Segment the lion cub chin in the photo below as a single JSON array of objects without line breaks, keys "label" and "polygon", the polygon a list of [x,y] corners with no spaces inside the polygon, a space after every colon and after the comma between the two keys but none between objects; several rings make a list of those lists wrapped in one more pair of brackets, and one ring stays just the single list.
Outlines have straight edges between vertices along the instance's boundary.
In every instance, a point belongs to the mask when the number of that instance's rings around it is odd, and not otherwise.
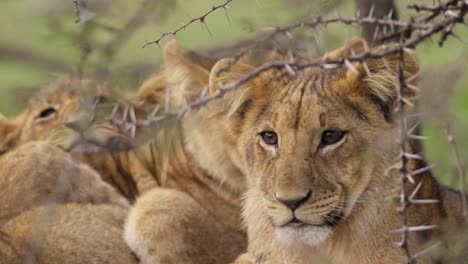
[{"label": "lion cub chin", "polygon": [[306,225],[307,226],[296,226],[280,227],[275,230],[275,234],[276,238],[279,242],[287,247],[295,247],[305,245],[310,247],[314,247],[324,242],[330,235],[331,231],[329,228]]}]

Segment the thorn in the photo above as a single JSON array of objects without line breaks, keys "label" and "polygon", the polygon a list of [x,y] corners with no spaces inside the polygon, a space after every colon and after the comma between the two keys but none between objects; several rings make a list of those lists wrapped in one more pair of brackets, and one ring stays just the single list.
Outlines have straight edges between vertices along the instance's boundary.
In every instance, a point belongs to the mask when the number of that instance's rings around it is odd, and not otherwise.
[{"label": "thorn", "polygon": [[326,63],[321,66],[325,69],[334,69],[338,67],[338,66],[339,65],[330,63]]},{"label": "thorn", "polygon": [[321,42],[317,32],[314,28],[312,31],[313,32],[314,38],[316,42],[318,47],[319,47],[321,46]]},{"label": "thorn", "polygon": [[359,73],[357,69],[350,63],[348,59],[345,59],[344,62],[347,68],[353,72],[357,75],[359,75]]},{"label": "thorn", "polygon": [[116,114],[119,109],[119,103],[117,103],[114,107],[112,111],[111,112],[111,113],[108,118],[111,119],[113,119],[114,118]]},{"label": "thorn", "polygon": [[379,29],[380,29],[378,26],[376,27],[375,28],[372,39],[375,41],[376,40],[377,40],[379,33]]},{"label": "thorn", "polygon": [[404,97],[401,98],[401,99],[405,104],[410,106],[410,107],[414,108],[415,106],[411,101]]},{"label": "thorn", "polygon": [[368,44],[366,40],[363,41],[364,48],[364,52],[366,52],[366,53],[370,51],[369,45]]},{"label": "thorn", "polygon": [[437,225],[422,225],[420,226],[416,226],[404,227],[391,231],[393,233],[399,233],[410,232],[414,232],[430,230],[437,228]]},{"label": "thorn", "polygon": [[137,120],[134,107],[132,106],[130,106],[130,122],[134,124],[138,123],[137,122]]},{"label": "thorn", "polygon": [[406,179],[412,184],[415,184],[415,182],[413,178],[410,174],[405,174]]},{"label": "thorn", "polygon": [[363,67],[365,71],[367,76],[370,77],[371,77],[371,73],[366,62],[364,61],[362,64]]},{"label": "thorn", "polygon": [[388,13],[386,18],[389,20],[391,20],[392,16],[394,11],[392,7],[389,12],[390,13]]},{"label": "thorn", "polygon": [[422,185],[423,181],[422,179],[415,188],[409,197],[409,200],[412,200],[420,189]]},{"label": "thorn", "polygon": [[399,157],[398,157],[399,159],[404,156],[405,157],[409,159],[422,160],[424,159],[420,156],[419,155],[405,152],[402,155],[401,152]]},{"label": "thorn", "polygon": [[436,199],[415,199],[410,201],[412,202],[410,203],[415,204],[431,204],[440,203],[440,200]]},{"label": "thorn", "polygon": [[129,110],[129,107],[126,103],[124,106],[124,110],[122,115],[122,119],[125,123],[127,120],[127,118]]},{"label": "thorn", "polygon": [[429,139],[427,138],[429,137],[425,136],[410,134],[408,132],[407,137],[409,138],[417,140],[421,140],[421,141]]},{"label": "thorn", "polygon": [[436,166],[436,164],[431,164],[433,165],[425,166],[427,167],[420,168],[411,172],[410,173],[411,176],[414,176],[419,174],[430,170]]},{"label": "thorn", "polygon": [[231,24],[231,22],[228,14],[227,9],[226,7],[223,7],[227,20],[229,24],[230,26]]},{"label": "thorn", "polygon": [[372,18],[375,7],[375,6],[373,3],[369,11],[368,18]]},{"label": "thorn", "polygon": [[160,105],[158,104],[149,115],[148,117],[151,118],[151,117],[155,117],[160,109]]},{"label": "thorn", "polygon": [[412,90],[416,92],[418,92],[421,90],[419,88],[414,85],[410,84],[411,83],[406,83],[406,86]]},{"label": "thorn", "polygon": [[420,125],[422,121],[420,120],[419,120],[406,132],[409,134],[410,134]]},{"label": "thorn", "polygon": [[295,76],[296,75],[294,71],[289,64],[286,64],[285,67],[288,72],[291,76]]},{"label": "thorn", "polygon": [[213,37],[213,36],[206,23],[203,17],[200,21],[203,27],[204,26],[205,27],[211,37]]}]

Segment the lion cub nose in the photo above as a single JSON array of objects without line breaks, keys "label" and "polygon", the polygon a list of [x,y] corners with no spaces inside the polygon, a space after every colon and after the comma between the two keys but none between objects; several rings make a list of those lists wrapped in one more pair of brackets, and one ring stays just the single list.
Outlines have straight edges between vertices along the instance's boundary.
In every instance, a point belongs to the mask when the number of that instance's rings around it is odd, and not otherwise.
[{"label": "lion cub nose", "polygon": [[284,204],[285,205],[289,208],[294,211],[297,207],[307,200],[311,195],[313,191],[308,191],[307,193],[303,194],[299,194],[299,193],[292,195],[284,195],[277,193],[275,195],[277,200]]}]

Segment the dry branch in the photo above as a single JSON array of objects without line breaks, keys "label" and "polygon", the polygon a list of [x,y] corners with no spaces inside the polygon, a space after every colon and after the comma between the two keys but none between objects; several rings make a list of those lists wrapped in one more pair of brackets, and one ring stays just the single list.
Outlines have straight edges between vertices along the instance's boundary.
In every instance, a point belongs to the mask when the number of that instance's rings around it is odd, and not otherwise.
[{"label": "dry branch", "polygon": [[[399,36],[400,41],[394,45],[385,46],[377,52],[367,49],[358,54],[352,54],[344,58],[305,60],[295,60],[293,55],[287,60],[268,62],[258,67],[227,85],[221,85],[217,91],[209,95],[203,93],[195,100],[176,112],[159,114],[159,107],[153,114],[142,121],[137,120],[132,114],[133,108],[126,108],[124,118],[117,119],[112,115],[107,119],[113,124],[123,128],[134,139],[138,126],[146,126],[160,122],[167,118],[182,117],[193,109],[203,107],[211,101],[222,97],[227,93],[240,87],[250,80],[271,69],[285,69],[293,75],[298,71],[311,67],[320,67],[327,69],[345,66],[353,70],[352,62],[359,62],[363,64],[370,58],[382,58],[388,55],[399,55],[397,95],[397,111],[400,117],[400,137],[398,138],[400,154],[398,167],[401,179],[400,204],[399,211],[402,216],[403,227],[394,231],[403,235],[399,245],[404,252],[408,263],[416,263],[416,258],[422,253],[412,254],[410,250],[408,235],[412,232],[434,229],[436,226],[410,226],[407,208],[412,205],[436,203],[440,200],[432,199],[425,199],[421,200],[415,198],[421,187],[422,182],[416,180],[412,177],[431,169],[432,165],[412,171],[408,165],[409,159],[423,159],[419,155],[406,151],[410,139],[422,140],[423,138],[411,134],[411,130],[407,126],[407,117],[402,113],[406,105],[412,106],[412,98],[403,97],[405,89],[418,89],[410,84],[412,77],[408,79],[404,76],[404,51],[415,47],[422,42],[440,33],[439,45],[443,45],[448,36],[456,36],[453,32],[457,24],[464,24],[464,19],[468,9],[468,0],[449,0],[432,6],[411,6],[414,10],[428,12],[428,14],[418,18],[413,18],[408,22],[390,19],[390,15],[386,18],[376,18],[369,15],[365,17],[344,18],[340,16],[324,17],[317,17],[308,21],[303,21],[282,27],[277,27],[260,41],[252,44],[240,51],[225,68],[221,69],[217,74],[228,69],[260,42],[271,40],[280,34],[291,35],[291,31],[300,28],[314,29],[319,26],[324,26],[334,23],[349,25],[363,25],[386,26],[392,29],[383,39]],[[198,21],[206,26],[205,18],[216,10],[221,8],[225,9],[232,0],[228,0],[223,4],[213,6],[211,10],[199,17],[193,19],[171,32],[161,33],[159,38],[144,45],[159,44],[167,36],[176,34],[191,24]],[[464,171],[459,169],[462,183],[464,185]],[[466,198],[463,190],[464,207],[466,215]],[[456,146],[449,135],[449,140],[456,151]],[[409,194],[405,193],[410,189],[414,190]]]},{"label": "dry branch", "polygon": [[[227,15],[228,4],[234,0],[227,0],[223,3],[218,5],[213,5],[211,9],[202,15],[198,17],[190,19],[187,23],[182,24],[180,27],[173,31],[167,32],[161,32],[159,37],[156,40],[147,42],[143,45],[143,48],[149,45],[154,44],[160,46],[160,42],[166,37],[172,35],[172,36],[176,36],[176,34],[182,30],[186,29],[188,26],[196,22],[200,22],[208,31],[211,34],[206,23],[206,18],[212,13],[221,8],[225,10],[226,14]],[[227,16],[228,21],[229,17]]]}]

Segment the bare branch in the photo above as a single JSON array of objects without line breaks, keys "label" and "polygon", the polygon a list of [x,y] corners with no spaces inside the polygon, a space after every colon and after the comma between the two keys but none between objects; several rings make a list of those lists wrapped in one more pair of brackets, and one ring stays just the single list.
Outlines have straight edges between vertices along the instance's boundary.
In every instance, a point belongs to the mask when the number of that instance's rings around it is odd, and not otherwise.
[{"label": "bare branch", "polygon": [[218,5],[213,5],[211,9],[202,15],[198,17],[190,19],[187,23],[182,24],[180,27],[173,31],[167,32],[161,32],[160,36],[155,40],[153,41],[148,42],[148,40],[143,46],[143,48],[147,47],[148,45],[155,44],[159,46],[161,41],[165,38],[170,35],[174,36],[180,31],[185,29],[190,25],[196,22],[200,22],[203,26],[204,24],[206,28],[210,34],[211,36],[211,33],[206,25],[206,19],[209,15],[217,10],[222,8],[223,9],[227,12],[228,4],[234,0],[227,0],[223,3]]}]

